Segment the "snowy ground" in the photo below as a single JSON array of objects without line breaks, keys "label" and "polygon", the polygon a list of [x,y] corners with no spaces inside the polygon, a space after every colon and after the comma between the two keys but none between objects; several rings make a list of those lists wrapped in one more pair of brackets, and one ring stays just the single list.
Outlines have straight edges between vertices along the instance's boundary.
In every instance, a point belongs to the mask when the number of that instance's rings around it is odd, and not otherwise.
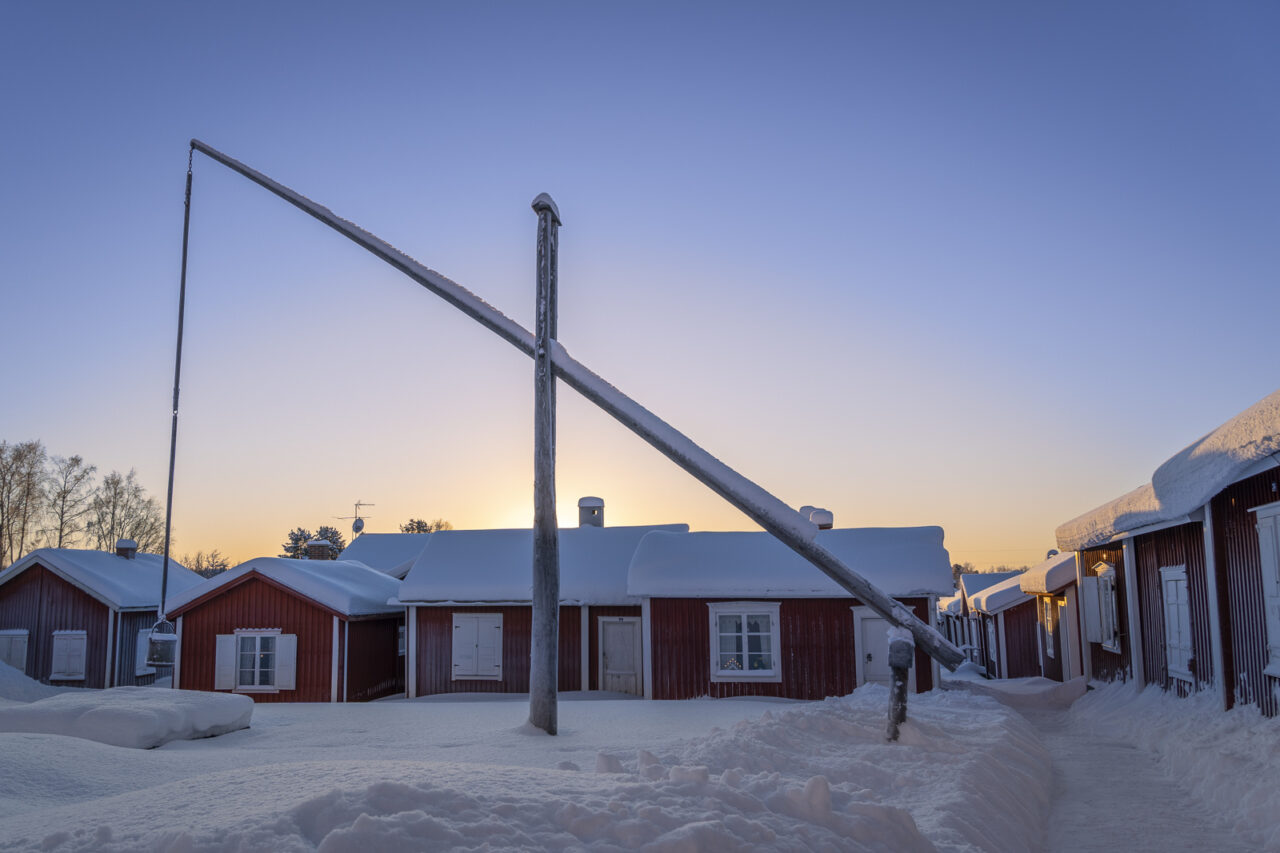
[{"label": "snowy ground", "polygon": [[[561,734],[553,738],[527,729],[524,697],[457,697],[351,705],[258,705],[250,728],[206,740],[176,741],[145,751],[53,734],[0,733],[0,850],[318,850],[324,851],[522,849],[997,851],[1114,849],[1276,849],[1277,801],[1280,722],[1118,687],[1091,692],[1068,711],[1016,711],[985,697],[956,690],[913,697],[900,744],[884,743],[886,691],[874,686],[819,704],[756,699],[659,702],[569,694],[561,704]],[[1141,810],[1162,799],[1181,823],[1151,819]],[[1198,785],[1173,774],[1192,772],[1211,780]],[[1150,789],[1130,803],[1116,795]]]}]

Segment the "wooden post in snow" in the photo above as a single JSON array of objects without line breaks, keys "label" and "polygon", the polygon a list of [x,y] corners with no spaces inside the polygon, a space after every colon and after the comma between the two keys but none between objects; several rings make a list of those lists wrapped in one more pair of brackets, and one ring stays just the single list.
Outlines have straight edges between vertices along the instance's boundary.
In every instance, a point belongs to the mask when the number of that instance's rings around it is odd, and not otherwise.
[{"label": "wooden post in snow", "polygon": [[555,203],[545,192],[535,197],[532,206],[538,216],[537,281],[534,366],[535,408],[534,534],[533,539],[532,644],[530,667],[530,723],[554,736],[557,731],[558,632],[559,586],[558,527],[555,505],[555,444],[556,422],[555,378],[552,364],[551,343],[557,336],[557,263],[559,215]]},{"label": "wooden post in snow", "polygon": [[898,741],[900,724],[906,720],[909,671],[913,661],[915,648],[910,632],[896,627],[889,629],[889,643],[888,660],[892,675],[889,705],[887,734],[890,741]]}]

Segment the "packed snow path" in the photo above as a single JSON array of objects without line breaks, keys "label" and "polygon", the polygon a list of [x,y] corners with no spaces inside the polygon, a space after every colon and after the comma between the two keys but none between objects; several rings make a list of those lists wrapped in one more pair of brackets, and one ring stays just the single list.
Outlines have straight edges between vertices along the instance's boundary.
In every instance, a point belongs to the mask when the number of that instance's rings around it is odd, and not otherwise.
[{"label": "packed snow path", "polygon": [[1024,714],[1037,730],[1052,757],[1053,766],[1051,810],[1046,831],[1046,853],[1113,853],[1117,851],[1214,851],[1218,853],[1249,853],[1259,848],[1238,838],[1224,818],[1190,796],[1159,765],[1155,756],[1126,739],[1112,736],[1074,720],[1068,711],[1025,710]]}]

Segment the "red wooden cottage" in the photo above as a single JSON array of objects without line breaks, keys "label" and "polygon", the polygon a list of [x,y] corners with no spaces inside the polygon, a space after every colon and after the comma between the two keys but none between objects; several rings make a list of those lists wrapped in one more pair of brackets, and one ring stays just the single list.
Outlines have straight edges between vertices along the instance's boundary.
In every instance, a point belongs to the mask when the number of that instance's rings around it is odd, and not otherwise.
[{"label": "red wooden cottage", "polygon": [[1023,592],[1034,596],[1038,638],[1039,674],[1056,681],[1066,681],[1083,675],[1081,656],[1082,652],[1078,622],[1079,605],[1076,580],[1075,553],[1052,554],[1048,559],[1018,576],[1019,585]]},{"label": "red wooden cottage", "polygon": [[937,604],[937,622],[938,630],[951,642],[959,648],[963,648],[967,642],[964,624],[964,600],[958,591],[956,594],[939,598]]},{"label": "red wooden cottage", "polygon": [[981,653],[980,663],[990,678],[1021,678],[1041,675],[1036,598],[1020,589],[1021,574],[1015,574],[973,594],[968,601],[978,618]]},{"label": "red wooden cottage", "polygon": [[251,696],[255,701],[290,701],[313,702],[364,701],[403,692],[403,608],[387,602],[396,596],[398,580],[355,561],[254,558],[170,599],[169,617],[176,622],[178,637],[176,684],[183,689],[233,691]]},{"label": "red wooden cottage", "polygon": [[[120,540],[116,553],[73,549],[37,549],[8,567],[0,576],[0,659],[38,681],[78,687],[103,688],[119,685],[148,685],[169,674],[166,667],[160,671],[146,664],[148,640],[159,606],[163,557],[152,554],[138,554],[132,540]],[[169,566],[168,590],[171,596],[200,583],[204,579],[171,560]]]},{"label": "red wooden cottage", "polygon": [[1218,690],[1225,708],[1237,703],[1255,704],[1268,716],[1280,712],[1280,540],[1280,390],[1173,456],[1154,471],[1151,482],[1059,527],[1059,548],[1076,551],[1082,627],[1088,651],[1083,657],[1085,674],[1095,679],[1134,679],[1182,694],[1201,689]]},{"label": "red wooden cottage", "polygon": [[[399,598],[408,608],[408,696],[455,692],[528,692],[532,627],[532,530],[437,530],[400,586]],[[580,506],[580,527],[559,531],[561,608],[559,613],[558,690],[606,690],[640,694],[641,607],[638,599],[627,594],[627,570],[639,541],[652,531],[688,531],[683,524],[628,527],[600,527],[602,508],[597,502]]]},{"label": "red wooden cottage", "polygon": [[[767,695],[809,700],[847,694],[864,682],[889,682],[887,622],[794,552],[765,532],[650,533],[640,543],[629,571],[628,592],[642,603],[644,696],[659,699],[682,699],[703,696]],[[820,530],[816,539],[854,570],[930,624],[935,624],[936,597],[952,592],[952,573],[941,527]],[[918,649],[910,675],[914,691],[928,691],[938,682],[936,663]]]},{"label": "red wooden cottage", "polygon": [[956,630],[962,637],[963,642],[956,643],[966,654],[970,661],[980,666],[985,666],[988,641],[985,636],[979,615],[972,605],[971,600],[974,595],[991,586],[1016,576],[1015,572],[964,573],[958,578],[959,614],[953,616],[957,622]]}]

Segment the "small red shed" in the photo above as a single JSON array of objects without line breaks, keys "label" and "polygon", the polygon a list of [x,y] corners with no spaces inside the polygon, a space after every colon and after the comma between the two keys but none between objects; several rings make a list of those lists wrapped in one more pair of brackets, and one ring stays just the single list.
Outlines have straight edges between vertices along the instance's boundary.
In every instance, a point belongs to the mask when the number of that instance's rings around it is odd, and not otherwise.
[{"label": "small red shed", "polygon": [[[158,614],[163,562],[162,556],[137,552],[132,540],[121,540],[116,552],[72,549],[37,549],[11,565],[0,576],[0,659],[38,681],[77,687],[102,688],[120,685],[144,686],[169,675],[168,668],[147,666],[147,642]],[[202,578],[170,559],[168,589],[171,597],[202,582]]]},{"label": "small red shed", "polygon": [[958,595],[960,599],[959,613],[957,618],[959,631],[963,636],[963,643],[956,643],[966,654],[970,661],[980,666],[986,667],[988,639],[985,634],[979,614],[972,605],[972,599],[974,595],[994,585],[1016,576],[1015,572],[963,573],[958,580]]},{"label": "small red shed", "polygon": [[396,596],[399,581],[358,562],[341,560],[305,560],[273,557],[251,559],[171,599],[169,618],[176,621],[178,640],[176,682],[183,689],[244,693],[259,702],[276,701],[324,702],[365,701],[404,691],[403,609],[387,602]]},{"label": "small red shed", "polygon": [[[629,571],[628,592],[642,600],[644,695],[657,699],[761,695],[813,700],[847,693],[867,682],[889,683],[887,621],[766,532],[707,532],[672,534],[658,532],[643,537]],[[817,541],[873,584],[902,603],[920,619],[934,626],[937,597],[952,591],[952,573],[941,527],[886,529],[834,529],[817,531]],[[937,665],[918,649],[910,675],[914,691],[928,691],[937,681]]]},{"label": "small red shed", "polygon": [[1021,678],[1041,675],[1035,597],[1023,591],[1020,585],[1020,574],[1015,574],[972,595],[968,601],[978,617],[982,651],[982,662],[988,676],[994,678]]},{"label": "small red shed", "polygon": [[1034,596],[1037,622],[1040,674],[1055,681],[1067,681],[1082,675],[1080,638],[1078,629],[1078,602],[1075,553],[1067,552],[1054,555],[1018,576],[1019,585],[1023,592]]}]

